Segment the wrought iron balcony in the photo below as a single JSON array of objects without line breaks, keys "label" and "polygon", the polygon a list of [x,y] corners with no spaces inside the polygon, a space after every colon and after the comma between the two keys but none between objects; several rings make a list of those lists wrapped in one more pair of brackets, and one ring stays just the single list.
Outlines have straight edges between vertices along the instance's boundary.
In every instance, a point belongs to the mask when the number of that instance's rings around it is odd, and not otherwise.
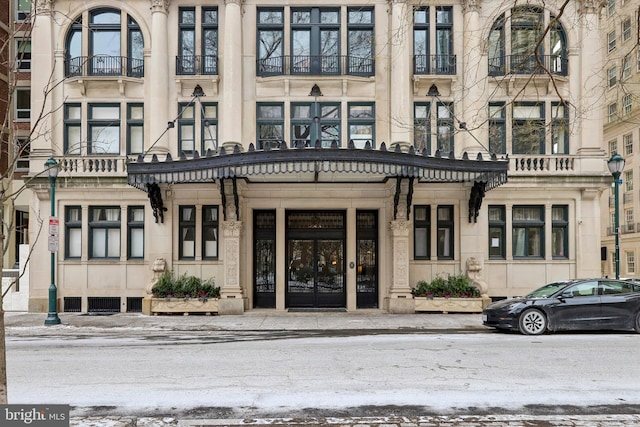
[{"label": "wrought iron balcony", "polygon": [[489,58],[489,75],[494,76],[509,75],[513,74],[518,75],[544,74],[548,72],[554,75],[565,76],[568,74],[568,59],[557,55],[528,55],[508,55],[497,57]]},{"label": "wrought iron balcony", "polygon": [[456,65],[456,55],[414,55],[414,74],[423,75],[433,74],[434,75],[455,75],[457,70]]},{"label": "wrought iron balcony", "polygon": [[375,60],[372,58],[365,58],[346,55],[320,55],[316,56],[306,55],[287,55],[258,59],[256,71],[258,76],[295,75],[347,75],[368,77],[375,75]]},{"label": "wrought iron balcony", "polygon": [[176,75],[218,75],[218,58],[214,55],[199,55],[195,56],[176,56]]},{"label": "wrought iron balcony", "polygon": [[135,58],[120,56],[94,55],[96,56],[84,56],[76,57],[65,60],[65,77],[90,76],[117,76],[140,77],[144,77],[144,60]]}]

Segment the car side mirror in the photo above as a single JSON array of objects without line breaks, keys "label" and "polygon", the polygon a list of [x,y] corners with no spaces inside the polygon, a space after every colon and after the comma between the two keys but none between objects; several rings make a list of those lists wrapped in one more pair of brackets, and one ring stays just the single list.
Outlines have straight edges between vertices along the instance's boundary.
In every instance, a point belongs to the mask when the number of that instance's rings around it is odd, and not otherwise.
[{"label": "car side mirror", "polygon": [[566,299],[575,297],[571,291],[565,291],[567,292],[563,292],[560,296],[561,299]]}]

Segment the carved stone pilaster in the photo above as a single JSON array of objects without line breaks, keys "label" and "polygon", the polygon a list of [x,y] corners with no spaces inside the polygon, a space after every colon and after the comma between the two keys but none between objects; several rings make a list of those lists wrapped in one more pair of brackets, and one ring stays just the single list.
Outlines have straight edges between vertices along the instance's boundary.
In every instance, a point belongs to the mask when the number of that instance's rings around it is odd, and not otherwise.
[{"label": "carved stone pilaster", "polygon": [[605,6],[606,2],[605,0],[579,0],[579,5],[578,10],[581,15],[588,14],[599,14],[603,7]]},{"label": "carved stone pilaster", "polygon": [[151,11],[154,12],[159,12],[168,13],[170,4],[170,0],[151,0]]},{"label": "carved stone pilaster", "polygon": [[409,282],[409,233],[410,225],[409,221],[402,219],[390,221],[390,227],[392,238],[393,258],[392,281],[389,291],[388,310],[393,313],[411,313],[415,311],[415,308],[411,293],[411,288]]},{"label": "carved stone pilaster", "polygon": [[240,286],[240,237],[243,226],[242,222],[238,221],[224,221],[221,225],[223,231],[224,241],[224,262],[225,276],[221,292],[226,295],[233,295],[242,296],[242,290]]},{"label": "carved stone pilaster", "polygon": [[244,0],[224,0],[225,5],[232,4],[237,4],[235,5],[241,6],[244,2]]}]

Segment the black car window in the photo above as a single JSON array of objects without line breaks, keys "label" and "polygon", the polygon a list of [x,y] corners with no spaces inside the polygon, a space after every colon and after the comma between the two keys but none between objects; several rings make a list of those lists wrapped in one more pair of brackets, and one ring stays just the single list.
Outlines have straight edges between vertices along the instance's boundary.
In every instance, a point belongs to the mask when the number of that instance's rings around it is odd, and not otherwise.
[{"label": "black car window", "polygon": [[570,293],[575,297],[579,297],[590,296],[598,295],[598,281],[593,281],[591,282],[583,282],[572,286],[563,291],[563,294]]},{"label": "black car window", "polygon": [[554,294],[561,289],[567,286],[567,282],[556,282],[544,286],[533,291],[525,296],[525,298],[547,298]]},{"label": "black car window", "polygon": [[622,294],[631,293],[635,291],[634,289],[637,285],[631,283],[623,282],[601,281],[602,293],[603,295]]}]

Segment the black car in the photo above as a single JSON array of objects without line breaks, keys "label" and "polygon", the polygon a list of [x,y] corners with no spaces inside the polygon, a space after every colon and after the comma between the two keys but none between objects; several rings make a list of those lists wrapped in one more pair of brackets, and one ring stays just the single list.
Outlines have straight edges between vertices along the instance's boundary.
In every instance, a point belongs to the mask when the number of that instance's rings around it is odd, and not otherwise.
[{"label": "black car", "polygon": [[540,288],[523,297],[498,301],[490,304],[483,311],[483,325],[501,330],[513,330],[530,335],[538,335],[547,331],[572,330],[602,330],[606,329],[621,330],[633,329],[640,334],[640,284],[629,281],[605,279],[578,279],[551,283]]}]

